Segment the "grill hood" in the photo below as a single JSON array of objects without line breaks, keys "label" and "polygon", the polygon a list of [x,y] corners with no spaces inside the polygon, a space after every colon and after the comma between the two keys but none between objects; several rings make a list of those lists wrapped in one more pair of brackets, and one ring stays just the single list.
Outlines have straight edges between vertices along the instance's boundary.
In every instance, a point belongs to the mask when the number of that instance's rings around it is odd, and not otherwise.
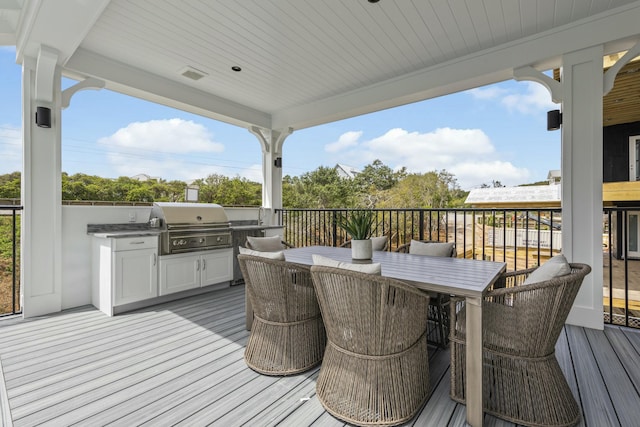
[{"label": "grill hood", "polygon": [[218,224],[228,224],[229,221],[223,207],[217,204],[187,203],[154,202],[151,212],[150,218],[159,218],[163,227],[175,225]]}]

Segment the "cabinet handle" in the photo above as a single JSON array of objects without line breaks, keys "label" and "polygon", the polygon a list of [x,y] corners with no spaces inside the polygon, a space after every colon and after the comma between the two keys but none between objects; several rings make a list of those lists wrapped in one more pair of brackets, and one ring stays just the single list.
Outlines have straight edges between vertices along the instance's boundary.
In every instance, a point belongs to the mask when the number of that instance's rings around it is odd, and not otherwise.
[{"label": "cabinet handle", "polygon": [[206,267],[206,263],[204,259],[202,261],[202,270],[204,271]]},{"label": "cabinet handle", "polygon": [[155,252],[153,255],[153,266],[156,266],[157,262],[157,255]]},{"label": "cabinet handle", "polygon": [[133,241],[129,243],[132,245],[136,245],[143,244],[146,242],[142,241]]},{"label": "cabinet handle", "polygon": [[200,269],[200,260],[196,260],[196,271],[199,271]]}]

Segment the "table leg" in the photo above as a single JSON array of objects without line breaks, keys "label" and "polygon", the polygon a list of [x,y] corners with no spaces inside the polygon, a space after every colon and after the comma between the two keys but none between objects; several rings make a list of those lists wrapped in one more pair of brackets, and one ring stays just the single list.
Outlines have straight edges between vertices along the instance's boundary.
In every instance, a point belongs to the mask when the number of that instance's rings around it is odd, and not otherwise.
[{"label": "table leg", "polygon": [[483,391],[482,366],[483,362],[482,339],[482,298],[466,297],[466,394],[466,418],[469,425],[476,427],[483,425]]}]

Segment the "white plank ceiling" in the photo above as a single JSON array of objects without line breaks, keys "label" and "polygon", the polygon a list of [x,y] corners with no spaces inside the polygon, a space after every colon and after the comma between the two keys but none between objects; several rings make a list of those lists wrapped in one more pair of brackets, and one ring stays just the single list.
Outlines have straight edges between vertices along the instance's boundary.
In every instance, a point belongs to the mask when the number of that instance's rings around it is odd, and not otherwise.
[{"label": "white plank ceiling", "polygon": [[[241,0],[114,0],[37,2],[30,0],[0,0],[0,41],[9,44],[14,29],[19,58],[36,55],[40,43],[58,49],[67,75],[80,78],[93,76],[106,81],[107,87],[237,124],[299,128],[509,78],[513,68],[530,64],[541,68],[558,65],[558,57],[565,51],[595,42],[610,43],[609,51],[618,47],[618,40],[630,43],[637,30],[626,24],[623,17],[640,9],[640,2],[628,0],[382,0],[374,4],[366,0]],[[605,37],[596,29],[589,32],[589,24],[618,22]],[[195,82],[181,75],[187,66],[202,72],[205,76]],[[18,7],[23,11],[19,20],[15,18]],[[241,72],[232,71],[233,65],[243,68]]]}]

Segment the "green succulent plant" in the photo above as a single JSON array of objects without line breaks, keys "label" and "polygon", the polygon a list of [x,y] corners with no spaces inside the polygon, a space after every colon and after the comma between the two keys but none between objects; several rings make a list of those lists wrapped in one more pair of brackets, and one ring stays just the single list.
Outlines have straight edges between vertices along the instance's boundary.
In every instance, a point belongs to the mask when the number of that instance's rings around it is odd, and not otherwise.
[{"label": "green succulent plant", "polygon": [[372,234],[375,221],[376,218],[373,211],[369,210],[357,210],[352,212],[349,214],[343,214],[337,217],[337,225],[350,235],[353,240],[365,240],[370,238]]}]

